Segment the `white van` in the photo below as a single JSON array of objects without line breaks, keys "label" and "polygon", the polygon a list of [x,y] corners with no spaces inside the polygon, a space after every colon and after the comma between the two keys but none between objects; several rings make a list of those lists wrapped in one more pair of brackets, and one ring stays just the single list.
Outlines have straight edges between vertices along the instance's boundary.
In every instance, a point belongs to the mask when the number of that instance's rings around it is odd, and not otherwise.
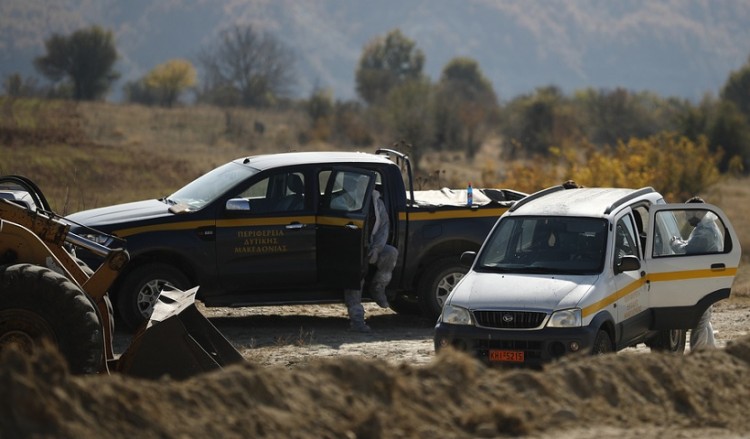
[{"label": "white van", "polygon": [[[710,204],[666,204],[662,196],[650,187],[637,190],[617,188],[565,188],[557,186],[536,193],[517,202],[497,222],[478,253],[465,252],[460,259],[472,268],[448,296],[436,326],[434,342],[436,350],[450,346],[470,352],[488,363],[536,366],[570,353],[605,353],[644,343],[653,350],[684,352],[687,329],[694,327],[702,313],[715,302],[728,298],[741,256],[740,243],[728,219],[718,207]],[[700,229],[709,227],[717,242],[700,250],[690,220],[695,217],[702,218]]]}]

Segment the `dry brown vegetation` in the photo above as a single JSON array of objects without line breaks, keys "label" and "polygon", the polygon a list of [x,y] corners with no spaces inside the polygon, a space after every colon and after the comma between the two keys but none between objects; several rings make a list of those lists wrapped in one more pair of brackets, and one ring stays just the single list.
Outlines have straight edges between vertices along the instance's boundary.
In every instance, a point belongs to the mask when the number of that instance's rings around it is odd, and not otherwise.
[{"label": "dry brown vegetation", "polygon": [[[161,108],[90,102],[74,102],[0,98],[0,174],[24,175],[34,180],[47,197],[54,210],[61,214],[107,205],[167,195],[201,174],[232,159],[253,154],[299,150],[330,150],[330,145],[311,143],[301,145],[298,141],[301,132],[309,128],[309,121],[304,114],[292,111],[261,111],[249,109],[224,109],[213,107]],[[495,139],[485,143],[472,159],[457,151],[424,154],[420,164],[423,174],[416,179],[418,188],[463,187],[469,182],[479,187],[499,186],[507,180],[507,170],[514,168],[529,168],[527,175],[539,178],[538,190],[549,183],[550,178],[577,178],[562,169],[554,170],[554,164],[535,161],[508,163],[502,159],[499,140]],[[716,184],[701,191],[706,200],[722,207],[733,221],[747,254],[750,250],[750,208],[746,202],[750,197],[750,179],[724,176]],[[750,297],[750,275],[742,269],[734,293]],[[371,151],[382,144],[366,148],[349,148]],[[536,190],[525,181],[524,191]],[[642,179],[633,184],[642,185]]]}]

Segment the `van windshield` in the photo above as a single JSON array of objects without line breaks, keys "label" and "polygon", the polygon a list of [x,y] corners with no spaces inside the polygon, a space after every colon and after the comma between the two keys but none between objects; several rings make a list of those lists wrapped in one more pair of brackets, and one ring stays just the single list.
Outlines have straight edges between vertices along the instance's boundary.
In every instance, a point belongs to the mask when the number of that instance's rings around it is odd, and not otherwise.
[{"label": "van windshield", "polygon": [[565,274],[597,274],[603,272],[607,235],[607,223],[606,219],[573,217],[512,216],[501,219],[487,240],[477,259],[475,267],[476,271],[489,271],[513,273]]}]

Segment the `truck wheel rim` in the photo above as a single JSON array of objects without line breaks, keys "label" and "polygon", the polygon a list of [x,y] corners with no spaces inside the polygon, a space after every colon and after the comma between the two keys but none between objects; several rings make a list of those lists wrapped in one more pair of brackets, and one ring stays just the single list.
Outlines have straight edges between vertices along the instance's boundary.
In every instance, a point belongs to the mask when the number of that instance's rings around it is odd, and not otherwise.
[{"label": "truck wheel rim", "polygon": [[168,281],[161,279],[155,279],[148,282],[143,286],[139,292],[136,300],[136,304],[140,313],[146,318],[150,318],[155,303],[160,293],[165,286],[171,285]]},{"label": "truck wheel rim", "polygon": [[438,305],[442,308],[448,296],[452,291],[456,285],[464,276],[464,274],[459,272],[455,272],[457,273],[452,273],[442,278],[439,282],[436,289],[436,298]]}]

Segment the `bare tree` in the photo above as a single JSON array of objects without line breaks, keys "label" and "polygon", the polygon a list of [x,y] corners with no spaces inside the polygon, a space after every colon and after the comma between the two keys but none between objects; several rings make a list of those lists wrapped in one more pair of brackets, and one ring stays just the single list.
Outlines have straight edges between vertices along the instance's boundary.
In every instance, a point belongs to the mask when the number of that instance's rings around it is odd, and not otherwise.
[{"label": "bare tree", "polygon": [[198,61],[206,74],[200,99],[222,105],[239,105],[260,107],[271,105],[279,98],[287,95],[295,81],[294,61],[291,51],[271,34],[255,32],[251,26],[235,26],[220,33],[218,41],[199,54]]}]

